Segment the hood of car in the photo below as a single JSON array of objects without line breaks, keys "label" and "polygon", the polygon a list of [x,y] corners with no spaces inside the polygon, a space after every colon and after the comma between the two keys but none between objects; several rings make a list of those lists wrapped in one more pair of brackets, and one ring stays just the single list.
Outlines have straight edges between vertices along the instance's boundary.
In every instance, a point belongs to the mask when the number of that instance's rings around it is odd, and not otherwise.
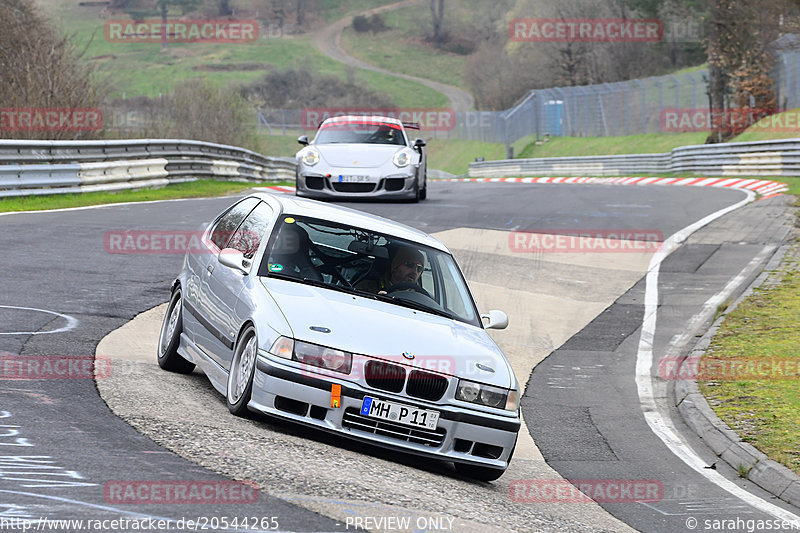
[{"label": "hood of car", "polygon": [[427,369],[483,383],[509,388],[514,382],[507,360],[498,347],[483,329],[444,317],[389,303],[346,293],[273,278],[262,278],[264,285],[275,300],[286,318],[296,339],[411,366]]},{"label": "hood of car", "polygon": [[361,144],[322,144],[324,145],[313,145],[320,153],[323,160],[331,166],[337,167],[356,168],[370,168],[377,167],[390,162],[395,153],[406,147],[399,145]]}]

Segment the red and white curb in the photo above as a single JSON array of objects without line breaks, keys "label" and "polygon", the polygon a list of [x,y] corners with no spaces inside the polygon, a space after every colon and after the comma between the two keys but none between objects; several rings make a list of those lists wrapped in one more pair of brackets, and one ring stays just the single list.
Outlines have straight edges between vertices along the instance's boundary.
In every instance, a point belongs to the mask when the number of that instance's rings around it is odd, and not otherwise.
[{"label": "red and white curb", "polygon": [[488,182],[534,183],[579,184],[630,185],[659,185],[716,187],[738,189],[744,189],[753,191],[764,196],[780,194],[787,191],[789,187],[783,183],[773,181],[753,179],[725,178],[710,178],[706,177],[690,178],[640,177],[535,177],[518,177],[516,178],[444,178],[435,181]]},{"label": "red and white curb", "polygon": [[253,189],[255,190],[269,192],[277,192],[290,194],[294,194],[297,189],[293,186],[269,186],[265,187],[254,187]]},{"label": "red and white curb", "polygon": [[[621,185],[656,185],[714,187],[750,190],[764,196],[772,196],[784,193],[789,189],[787,184],[774,181],[753,179],[727,178],[710,178],[706,177],[692,178],[637,177],[519,177],[515,178],[453,178],[431,179],[431,181],[460,182],[496,182],[519,183],[586,184]],[[296,189],[292,186],[269,186],[253,188],[256,190],[294,194]]]}]

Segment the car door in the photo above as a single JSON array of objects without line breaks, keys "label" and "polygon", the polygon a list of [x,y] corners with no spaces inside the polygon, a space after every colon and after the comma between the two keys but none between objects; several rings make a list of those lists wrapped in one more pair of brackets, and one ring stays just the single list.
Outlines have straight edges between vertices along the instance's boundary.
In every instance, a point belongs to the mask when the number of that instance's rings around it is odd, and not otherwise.
[{"label": "car door", "polygon": [[222,342],[218,339],[220,332],[216,326],[220,321],[213,318],[214,309],[209,302],[207,280],[208,276],[219,266],[218,255],[232,237],[234,232],[246,217],[259,202],[258,198],[250,197],[242,200],[233,206],[216,220],[205,234],[203,240],[200,251],[193,260],[187,283],[186,309],[191,317],[184,322],[195,327],[192,332],[194,343],[210,357],[213,353],[215,345]]},{"label": "car door", "polygon": [[217,332],[208,342],[208,354],[221,366],[227,370],[230,366],[235,342],[241,325],[252,310],[252,300],[248,288],[252,286],[250,272],[255,276],[258,266],[253,264],[254,257],[273,219],[273,211],[265,202],[260,202],[241,223],[220,253],[226,253],[226,249],[234,249],[242,253],[246,262],[243,265],[248,273],[226,266],[219,262],[219,253],[206,270],[203,289],[206,299],[206,307],[209,311],[210,330]]}]

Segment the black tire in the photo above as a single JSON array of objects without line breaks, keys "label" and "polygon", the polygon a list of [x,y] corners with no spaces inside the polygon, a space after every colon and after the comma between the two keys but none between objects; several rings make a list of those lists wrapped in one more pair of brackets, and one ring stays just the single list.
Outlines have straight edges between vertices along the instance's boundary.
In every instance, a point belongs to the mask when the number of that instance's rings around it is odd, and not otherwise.
[{"label": "black tire", "polygon": [[498,469],[457,462],[454,465],[457,472],[462,475],[476,480],[485,482],[494,481],[501,477],[505,473],[506,469]]},{"label": "black tire", "polygon": [[165,370],[182,374],[189,374],[194,370],[195,364],[183,358],[178,352],[182,330],[182,301],[180,289],[176,289],[173,293],[171,298],[163,321],[157,349],[157,358],[159,366]]},{"label": "black tire", "polygon": [[417,180],[414,185],[414,196],[411,200],[412,203],[417,203],[419,202],[421,198],[420,196],[419,181]]},{"label": "black tire", "polygon": [[426,200],[427,196],[427,183],[422,189],[420,192],[419,197],[420,200]]},{"label": "black tire", "polygon": [[[251,324],[242,333],[237,340],[229,373],[226,395],[227,406],[230,412],[236,416],[243,417],[251,416],[247,406],[251,397],[258,343],[255,329]],[[242,361],[244,356],[246,360]]]}]

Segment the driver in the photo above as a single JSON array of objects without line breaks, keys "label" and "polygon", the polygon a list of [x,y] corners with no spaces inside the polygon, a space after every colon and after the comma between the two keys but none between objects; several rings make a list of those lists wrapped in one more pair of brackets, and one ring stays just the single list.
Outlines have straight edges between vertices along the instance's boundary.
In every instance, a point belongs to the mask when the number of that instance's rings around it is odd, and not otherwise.
[{"label": "driver", "polygon": [[356,287],[359,289],[386,295],[388,289],[394,286],[402,283],[417,284],[421,275],[424,270],[425,262],[424,255],[417,249],[406,246],[402,246],[396,250],[391,260],[389,267],[378,280],[365,280],[359,283]]}]

